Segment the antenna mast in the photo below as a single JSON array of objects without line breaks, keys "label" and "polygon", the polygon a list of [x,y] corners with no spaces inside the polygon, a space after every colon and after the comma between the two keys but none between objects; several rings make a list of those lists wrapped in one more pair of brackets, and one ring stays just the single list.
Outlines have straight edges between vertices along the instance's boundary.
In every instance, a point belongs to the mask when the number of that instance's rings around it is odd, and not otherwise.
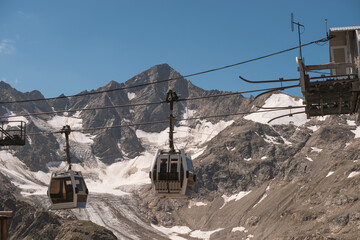
[{"label": "antenna mast", "polygon": [[329,35],[328,34],[328,30],[327,23],[328,19],[325,19],[326,33],[327,38]]},{"label": "antenna mast", "polygon": [[300,22],[295,22],[294,20],[293,13],[291,13],[291,28],[293,33],[294,29],[294,24],[298,26],[298,31],[299,45],[300,57],[302,60],[302,55],[301,42],[301,38],[300,34],[301,36],[300,27],[306,28],[304,27],[305,26],[299,23]]},{"label": "antenna mast", "polygon": [[171,90],[170,89],[167,93],[166,100],[169,104],[170,102],[170,110],[169,121],[170,125],[169,136],[169,141],[170,153],[174,153],[175,152],[173,136],[174,130],[174,126],[177,120],[173,115],[173,103],[174,101],[178,101],[179,98],[176,93]]}]

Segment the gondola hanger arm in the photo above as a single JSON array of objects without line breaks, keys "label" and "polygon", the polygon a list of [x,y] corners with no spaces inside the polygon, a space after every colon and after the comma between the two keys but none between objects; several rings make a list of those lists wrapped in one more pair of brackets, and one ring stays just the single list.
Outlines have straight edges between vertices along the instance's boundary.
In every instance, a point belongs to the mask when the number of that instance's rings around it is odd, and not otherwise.
[{"label": "gondola hanger arm", "polygon": [[254,100],[266,94],[278,91],[282,91],[286,89],[298,87],[301,85],[292,85],[290,86],[280,87],[271,89],[262,93],[261,93],[254,98]]},{"label": "gondola hanger arm", "polygon": [[277,117],[271,119],[266,123],[269,123],[277,119],[289,116],[290,117],[291,117],[296,114],[302,114],[306,112],[304,111],[300,112],[290,113],[289,114],[281,115]]},{"label": "gondola hanger arm", "polygon": [[270,83],[285,82],[297,81],[301,80],[299,78],[293,79],[286,79],[280,78],[277,80],[269,80],[257,81],[253,81],[246,79],[241,76],[239,76],[240,79],[246,82],[251,83]]},{"label": "gondola hanger arm", "polygon": [[307,106],[292,106],[276,107],[265,107],[256,105],[255,107],[256,107],[260,109],[273,109],[286,110],[290,109],[303,108]]}]

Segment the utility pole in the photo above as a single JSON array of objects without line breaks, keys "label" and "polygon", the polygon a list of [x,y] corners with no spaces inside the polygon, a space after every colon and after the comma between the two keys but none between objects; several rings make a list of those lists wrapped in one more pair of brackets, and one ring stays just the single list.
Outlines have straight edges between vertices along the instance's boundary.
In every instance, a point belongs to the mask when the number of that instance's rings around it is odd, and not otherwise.
[{"label": "utility pole", "polygon": [[294,30],[294,24],[298,26],[298,33],[299,45],[300,57],[302,60],[302,56],[301,41],[301,35],[300,37],[301,33],[300,28],[301,27],[305,28],[304,25],[300,24],[300,22],[295,22],[293,17],[293,13],[291,13],[291,21],[292,33]]}]

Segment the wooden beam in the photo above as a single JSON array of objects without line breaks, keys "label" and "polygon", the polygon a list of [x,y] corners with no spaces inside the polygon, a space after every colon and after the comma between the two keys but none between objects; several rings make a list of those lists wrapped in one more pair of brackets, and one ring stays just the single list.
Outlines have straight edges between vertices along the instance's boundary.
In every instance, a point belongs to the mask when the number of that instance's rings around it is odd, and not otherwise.
[{"label": "wooden beam", "polygon": [[12,218],[13,216],[13,212],[11,211],[0,211],[0,217],[8,218]]},{"label": "wooden beam", "polygon": [[305,71],[318,70],[331,69],[335,69],[340,67],[344,67],[349,68],[353,67],[353,63],[328,63],[330,64],[313,65],[308,65],[304,66]]},{"label": "wooden beam", "polygon": [[13,212],[11,211],[0,211],[0,240],[7,240],[7,223],[8,219],[12,218],[13,216]]}]

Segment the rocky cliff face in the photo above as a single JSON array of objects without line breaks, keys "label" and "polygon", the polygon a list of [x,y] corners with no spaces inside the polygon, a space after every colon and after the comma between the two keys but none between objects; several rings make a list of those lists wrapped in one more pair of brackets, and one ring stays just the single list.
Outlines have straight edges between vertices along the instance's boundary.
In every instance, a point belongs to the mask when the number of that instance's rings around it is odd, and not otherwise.
[{"label": "rocky cliff face", "polygon": [[[198,179],[196,193],[191,201],[155,199],[149,188],[143,190],[139,195],[144,213],[151,211],[151,221],[155,224],[167,227],[176,226],[187,226],[191,229],[200,229],[204,232],[219,230],[211,234],[211,239],[354,239],[358,238],[360,231],[359,207],[360,155],[360,139],[355,137],[357,126],[346,116],[331,116],[324,121],[312,120],[303,126],[285,125],[270,126],[242,119],[236,121],[211,140],[203,154],[194,160]],[[194,231],[189,234],[178,233],[177,235],[185,238],[195,236]]]},{"label": "rocky cliff face", "polygon": [[[335,116],[308,120],[293,118],[271,124],[266,123],[272,116],[247,115],[177,122],[174,144],[192,155],[197,178],[195,194],[191,200],[157,199],[149,184],[147,172],[155,150],[166,146],[167,124],[159,124],[99,130],[70,134],[71,152],[72,159],[85,173],[91,193],[88,209],[52,213],[45,210],[49,207],[45,196],[33,190],[37,195],[22,187],[22,195],[8,180],[22,184],[31,178],[43,190],[46,184],[39,176],[49,172],[49,168],[58,167],[65,158],[63,150],[64,138],[58,134],[29,136],[25,147],[11,147],[5,152],[13,157],[0,152],[0,167],[6,171],[2,181],[7,190],[1,199],[1,207],[19,212],[10,228],[14,239],[41,237],[53,239],[88,236],[94,239],[113,239],[112,233],[85,220],[90,220],[109,229],[120,239],[142,239],[147,236],[158,239],[356,239],[360,233],[359,191],[360,171],[360,127],[356,126],[353,116]],[[166,64],[155,66],[123,83],[112,82],[97,90],[107,90],[137,85],[172,78],[179,78],[178,80],[99,94],[40,102],[3,105],[0,110],[2,115],[20,113],[134,104],[148,102],[163,102],[169,89],[175,90],[182,99],[224,93],[216,90],[206,91],[195,86]],[[51,131],[58,130],[65,124],[70,124],[73,129],[102,127],[133,123],[161,121],[169,119],[169,104],[153,104],[155,105],[73,112],[66,114],[25,117],[29,132]],[[213,98],[176,102],[174,112],[178,119],[243,112],[255,111],[257,106],[280,104],[285,101],[301,102],[301,99],[275,93],[271,95],[265,95],[255,100],[238,95],[224,98]],[[0,87],[1,101],[43,97],[40,92],[22,93],[1,82]],[[7,162],[16,158],[26,165],[16,164],[16,171],[25,171],[25,178],[20,181]],[[24,202],[24,198],[33,200],[31,204]]]}]

